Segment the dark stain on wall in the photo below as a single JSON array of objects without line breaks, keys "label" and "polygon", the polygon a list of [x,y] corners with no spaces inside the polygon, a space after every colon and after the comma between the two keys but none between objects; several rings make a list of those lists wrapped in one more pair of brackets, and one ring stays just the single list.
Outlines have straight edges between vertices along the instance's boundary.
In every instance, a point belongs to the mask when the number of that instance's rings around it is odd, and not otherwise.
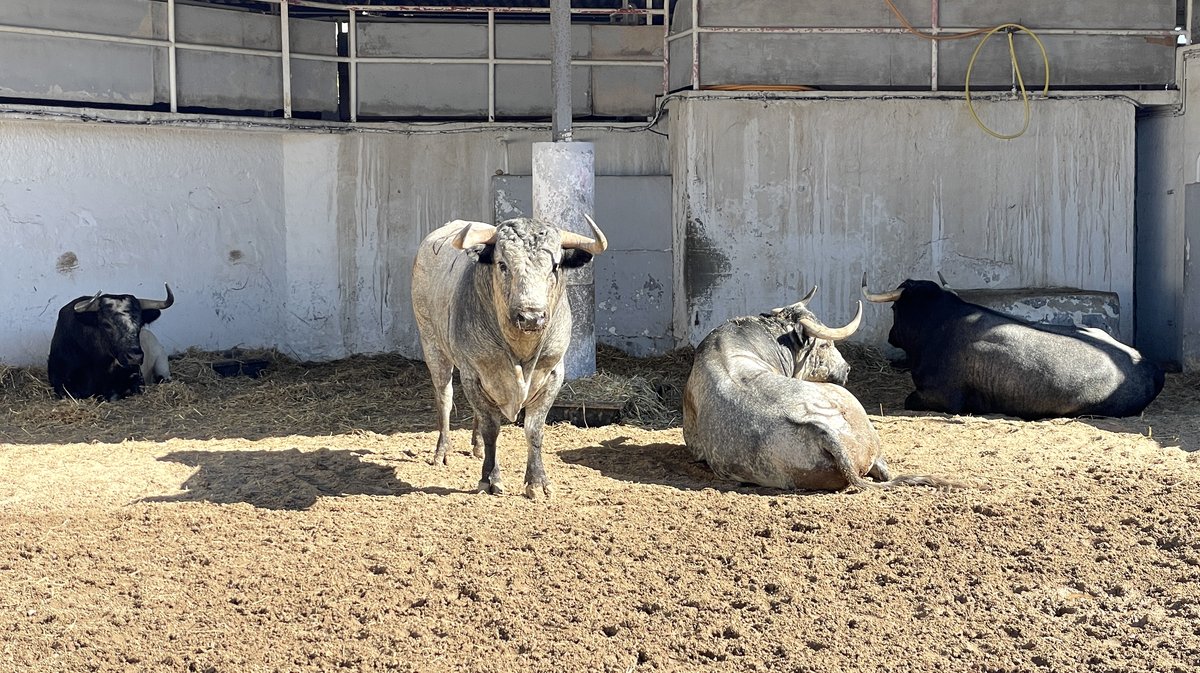
[{"label": "dark stain on wall", "polygon": [[71,273],[79,267],[79,261],[75,253],[71,251],[67,251],[60,255],[56,263],[56,269],[58,273],[66,275]]},{"label": "dark stain on wall", "polygon": [[713,288],[723,279],[730,275],[731,264],[724,250],[716,245],[707,237],[703,221],[693,217],[689,213],[686,222],[684,265],[683,270],[687,304],[690,314],[695,312],[699,305],[710,296]]}]

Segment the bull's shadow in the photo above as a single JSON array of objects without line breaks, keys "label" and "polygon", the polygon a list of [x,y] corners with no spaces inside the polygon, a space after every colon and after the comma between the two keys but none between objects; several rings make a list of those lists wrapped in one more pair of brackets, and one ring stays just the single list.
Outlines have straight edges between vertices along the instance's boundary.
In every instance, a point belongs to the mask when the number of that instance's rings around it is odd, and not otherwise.
[{"label": "bull's shadow", "polygon": [[596,470],[606,477],[636,483],[661,485],[689,491],[708,489],[770,495],[795,492],[730,481],[720,478],[702,461],[697,461],[683,444],[663,443],[641,444],[629,443],[629,437],[621,436],[601,442],[597,445],[561,451],[557,454],[563,462],[579,465]]},{"label": "bull's shadow", "polygon": [[322,448],[315,451],[284,450],[274,451],[177,451],[158,459],[199,468],[181,487],[185,492],[179,494],[144,498],[141,502],[194,502],[203,501],[222,504],[245,503],[259,508],[278,510],[306,510],[321,498],[355,495],[396,496],[417,492],[443,495],[461,492],[439,487],[425,488],[417,487],[397,479],[394,468],[361,459],[364,452]]}]

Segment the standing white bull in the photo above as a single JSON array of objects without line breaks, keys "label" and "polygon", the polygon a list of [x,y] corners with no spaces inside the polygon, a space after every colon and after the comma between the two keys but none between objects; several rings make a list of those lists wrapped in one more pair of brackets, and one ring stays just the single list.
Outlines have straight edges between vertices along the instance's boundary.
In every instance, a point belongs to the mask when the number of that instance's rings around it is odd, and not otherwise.
[{"label": "standing white bull", "polygon": [[848,337],[858,328],[862,312],[861,301],[853,320],[843,328],[828,328],[805,306],[815,289],[799,302],[764,315],[735,318],[715,328],[697,348],[685,390],[683,435],[686,444],[695,457],[704,460],[722,478],[782,489],[832,490],[906,485],[953,486],[951,482],[928,476],[900,476],[893,479],[881,452],[881,442],[862,405],[844,386],[850,368],[833,343]]},{"label": "standing white bull", "polygon": [[503,418],[513,422],[524,407],[524,425],[528,446],[524,493],[532,499],[540,489],[548,497],[552,490],[543,468],[541,453],[544,421],[564,380],[563,356],[570,341],[572,314],[565,295],[564,269],[582,266],[607,248],[606,237],[591,218],[587,218],[596,239],[562,230],[542,221],[525,218],[508,219],[497,226],[457,219],[430,233],[421,243],[415,258],[412,279],[412,301],[424,355],[433,383],[439,423],[439,438],[432,461],[444,464],[450,445],[449,429],[453,370],[458,369],[466,397],[475,413],[472,440],[474,455],[484,457],[479,491],[495,494],[504,492],[495,445]]}]

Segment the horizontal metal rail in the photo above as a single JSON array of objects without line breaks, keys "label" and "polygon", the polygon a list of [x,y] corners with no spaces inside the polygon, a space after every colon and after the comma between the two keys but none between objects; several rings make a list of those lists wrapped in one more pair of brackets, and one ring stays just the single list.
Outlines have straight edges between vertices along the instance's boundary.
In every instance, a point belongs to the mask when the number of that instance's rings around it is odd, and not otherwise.
[{"label": "horizontal metal rail", "polygon": [[[700,0],[691,0],[691,25],[674,32],[668,30],[664,42],[664,55],[668,54],[671,43],[682,39],[693,38],[691,44],[691,75],[690,88],[700,89],[699,36],[707,34],[730,34],[861,35],[901,35],[913,33],[909,28],[892,26],[795,27],[705,26],[699,25]],[[1190,43],[1193,0],[1187,0],[1187,25],[1180,30],[1162,29],[1094,29],[1064,28],[1034,28],[1039,35],[1122,36],[1170,39],[1173,43],[1182,35]],[[940,24],[940,0],[930,0],[930,26],[916,26],[916,29],[939,38],[931,40],[930,90],[938,91],[939,44],[938,40],[979,30],[978,27],[949,27]],[[664,92],[670,88],[664,85]]]},{"label": "horizontal metal rail", "polygon": [[[358,66],[362,64],[457,64],[486,65],[489,71],[488,120],[495,121],[494,69],[499,65],[550,65],[550,58],[504,58],[495,56],[496,27],[495,16],[499,14],[526,15],[549,15],[550,7],[448,7],[421,5],[346,5],[308,0],[259,0],[279,7],[281,43],[279,49],[229,46],[180,41],[176,39],[176,0],[164,0],[167,7],[167,36],[163,38],[127,36],[6,24],[0,24],[0,33],[83,40],[167,49],[168,55],[170,111],[178,111],[177,55],[178,50],[230,54],[281,59],[283,118],[292,118],[290,67],[292,59],[348,64],[350,121],[356,122],[359,95]],[[357,30],[364,17],[388,14],[432,14],[484,15],[488,17],[488,57],[470,58],[362,56],[357,53]],[[329,26],[344,22],[350,30],[347,56],[298,52],[290,50],[289,6],[331,10],[345,16],[344,20],[334,17]],[[666,0],[650,0],[650,7],[618,9],[571,9],[573,15],[611,16],[618,15],[644,15],[650,25],[653,16],[662,16],[664,37],[669,29],[669,13]],[[663,59],[600,59],[574,58],[571,65],[606,67],[662,67],[665,93],[667,61]]]}]

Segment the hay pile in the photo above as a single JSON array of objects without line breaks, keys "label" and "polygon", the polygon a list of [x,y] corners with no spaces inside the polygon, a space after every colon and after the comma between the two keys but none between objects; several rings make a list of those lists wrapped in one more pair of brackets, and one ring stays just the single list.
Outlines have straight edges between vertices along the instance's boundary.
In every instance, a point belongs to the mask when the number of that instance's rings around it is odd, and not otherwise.
[{"label": "hay pile", "polygon": [[[43,368],[0,367],[0,443],[116,442],[127,439],[157,441],[176,437],[200,439],[223,438],[255,439],[293,435],[315,436],[364,432],[387,434],[404,431],[428,431],[436,428],[431,384],[425,364],[396,355],[355,356],[333,362],[301,363],[273,350],[244,350],[232,354],[239,359],[265,358],[269,365],[259,378],[218,376],[211,364],[229,357],[231,353],[193,350],[171,357],[172,382],[148,386],[143,394],[114,402],[54,399]],[[682,421],[682,395],[695,353],[688,347],[656,357],[638,358],[602,344],[597,351],[597,375],[565,384],[559,403],[610,401],[622,405],[621,422],[651,429],[678,427]],[[911,386],[906,373],[895,370],[877,350],[846,343],[840,348],[852,366],[850,387],[871,413],[899,407]],[[452,423],[457,427],[470,427],[471,411],[456,381]]]}]

